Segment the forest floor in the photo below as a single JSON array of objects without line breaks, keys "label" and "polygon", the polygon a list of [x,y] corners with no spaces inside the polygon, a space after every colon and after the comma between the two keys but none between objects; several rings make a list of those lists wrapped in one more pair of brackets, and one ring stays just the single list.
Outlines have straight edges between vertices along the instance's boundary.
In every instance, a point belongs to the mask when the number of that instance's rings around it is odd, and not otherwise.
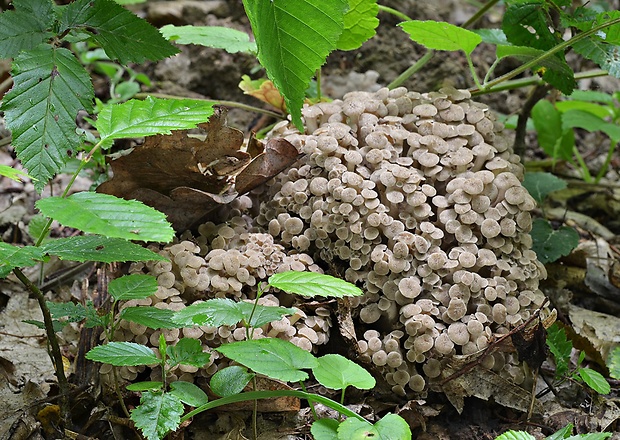
[{"label": "forest floor", "polygon": [[[568,188],[553,196],[551,217],[557,225],[564,223],[577,229],[581,237],[579,248],[569,256],[546,266],[549,275],[541,288],[550,298],[560,317],[580,338],[587,354],[586,365],[607,374],[606,366],[596,361],[620,342],[620,187],[618,180],[620,157],[614,157],[608,176],[598,184],[585,184],[569,165],[559,164],[554,171],[569,182]],[[389,404],[367,394],[352,405],[360,411],[377,412],[398,412],[413,426],[414,438],[421,440],[491,440],[508,429],[527,430],[539,440],[572,422],[578,433],[601,431],[614,432],[612,439],[620,439],[620,397],[620,382],[610,379],[612,393],[602,396],[570,381],[549,393],[547,383],[540,379],[536,391],[541,394],[542,411],[529,418],[522,412],[473,397],[467,398],[461,415],[442,395],[429,395],[427,399]],[[23,320],[42,320],[37,303],[14,279],[0,282],[0,402],[4,409],[0,418],[0,434],[3,440],[55,438],[49,415],[40,412],[42,402],[52,402],[56,391],[53,369],[48,356],[45,332]],[[258,65],[252,56],[199,47],[185,47],[180,55],[153,65],[133,66],[149,75],[155,86],[151,91],[181,96],[233,101],[259,106],[259,102],[243,93],[238,86],[242,76]],[[348,91],[387,85],[424,53],[424,49],[411,42],[395,24],[401,20],[382,13],[377,36],[356,51],[332,54],[323,72],[324,93],[338,98]],[[179,1],[152,2],[134,7],[158,27],[167,24],[221,25],[249,31],[240,1]],[[0,181],[0,231],[5,239],[12,239],[21,232],[33,214],[36,195],[31,184],[19,184],[5,178]],[[402,84],[411,90],[427,92],[448,84],[462,89],[473,86],[465,59],[460,53],[445,53],[432,59],[424,70]],[[250,411],[211,413],[197,418],[177,439],[244,439],[249,438]],[[417,19],[442,20],[461,25],[475,10],[467,2],[456,0],[427,1],[413,0],[387,0],[382,2]],[[299,413],[263,413],[259,415],[260,439],[307,439],[310,416],[306,407]],[[515,90],[475,98],[486,103],[497,113],[508,116],[519,114],[527,95],[527,90]],[[579,149],[594,168],[610,145],[594,135],[582,133],[578,136]],[[82,279],[89,275],[88,268],[60,286],[49,283],[48,298],[70,300]],[[232,108],[228,116],[229,124],[245,131],[261,123],[256,114]],[[134,433],[111,422],[99,426],[99,433],[79,438],[120,439],[134,438]],[[536,169],[550,171],[543,154],[537,149],[534,134],[527,134],[526,164],[537,164]],[[84,420],[103,420],[111,410],[96,396],[91,396]],[[582,81],[579,88],[610,92],[619,90],[618,80],[601,78]],[[483,73],[495,56],[482,48],[474,53],[474,61]],[[79,333],[66,330],[62,336],[68,351],[79,343]],[[15,163],[10,148],[1,147],[0,164]],[[486,26],[499,26],[501,14],[492,12],[484,18]],[[546,362],[539,373],[552,380],[554,372],[552,364]],[[76,190],[88,189],[91,181],[84,179],[77,182]],[[102,77],[98,91],[104,100],[107,88]],[[65,182],[58,178],[52,190],[56,195]],[[354,75],[370,70],[377,72],[377,76]],[[599,258],[591,258],[592,247],[598,252]],[[47,273],[55,272],[56,267],[47,267]],[[28,274],[36,281],[38,272]]]}]

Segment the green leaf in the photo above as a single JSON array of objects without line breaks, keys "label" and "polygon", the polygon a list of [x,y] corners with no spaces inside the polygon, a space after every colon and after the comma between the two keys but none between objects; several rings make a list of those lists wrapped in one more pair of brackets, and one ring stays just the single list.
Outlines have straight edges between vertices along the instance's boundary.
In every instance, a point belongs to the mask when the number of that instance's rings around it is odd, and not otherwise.
[{"label": "green leaf", "polygon": [[269,77],[284,97],[293,122],[298,129],[303,132],[301,117],[301,109],[310,80],[325,61],[328,54],[335,49],[343,29],[344,15],[348,6],[346,0],[300,0],[293,2],[289,0],[273,0],[269,1],[243,0],[252,27],[258,48],[258,58],[261,64],[266,70]]},{"label": "green leaf", "polygon": [[166,260],[166,258],[137,244],[131,242],[125,239],[117,238],[111,238],[93,235],[86,236],[77,236],[53,240],[42,246],[41,248],[46,254],[58,256],[60,259],[77,261],[81,262],[88,261],[95,261],[109,263],[113,262]]},{"label": "green leaf", "polygon": [[462,50],[469,56],[473,51],[482,41],[482,37],[473,32],[451,24],[446,22],[413,20],[398,24],[403,30],[409,34],[412,40],[430,49],[449,51],[455,51]]},{"label": "green leaf", "polygon": [[27,173],[21,170],[18,170],[10,166],[4,165],[0,165],[0,175],[8,178],[17,182],[22,182],[24,178],[28,178],[33,179]]},{"label": "green leaf", "polygon": [[573,347],[572,342],[568,340],[565,331],[555,322],[547,331],[547,338],[546,343],[554,357],[556,368],[555,377],[558,378],[562,377],[568,370],[571,352]]},{"label": "green leaf", "polygon": [[41,249],[33,246],[19,247],[6,243],[0,241],[0,278],[4,278],[15,268],[27,267],[36,265],[43,257],[43,253]]},{"label": "green leaf", "polygon": [[245,52],[255,54],[257,51],[256,43],[251,41],[247,33],[231,28],[216,26],[196,26],[190,25],[184,26],[166,25],[159,29],[164,37],[179,44],[195,44],[224,50],[229,53]]},{"label": "green leaf", "polygon": [[126,389],[130,391],[134,391],[139,392],[153,390],[161,390],[163,387],[163,382],[157,381],[146,381],[142,382],[139,382],[127,385]]},{"label": "green leaf", "polygon": [[571,128],[581,128],[591,132],[602,131],[610,137],[614,142],[618,142],[620,139],[620,126],[605,121],[589,112],[581,110],[569,110],[562,115],[562,125],[565,130]]},{"label": "green leaf", "polygon": [[99,114],[95,124],[103,143],[110,146],[112,139],[139,137],[161,134],[170,134],[172,130],[190,129],[196,127],[199,123],[207,121],[213,113],[213,102],[187,99],[162,99],[149,97],[144,100],[131,100],[121,104],[109,104],[104,107]]},{"label": "green leaf", "polygon": [[360,366],[352,361],[338,354],[328,354],[317,359],[318,361],[318,366],[312,369],[314,375],[317,381],[327,388],[338,390],[345,389],[350,385],[360,389],[371,389],[375,386],[376,382],[374,378],[370,373]]},{"label": "green leaf", "polygon": [[25,51],[33,49],[51,37],[49,30],[53,20],[53,2],[48,0],[15,0],[13,3],[14,10],[6,10],[0,14],[0,58],[15,58],[21,51]]},{"label": "green leaf", "polygon": [[124,200],[111,195],[88,192],[80,192],[65,198],[59,197],[50,197],[39,200],[36,204],[37,208],[44,214],[67,226],[82,230],[87,233],[98,234],[108,237],[122,238],[128,240],[136,240],[160,242],[168,243],[174,235],[174,231],[167,220],[164,214],[136,200]]},{"label": "green leaf", "polygon": [[[270,322],[279,320],[286,315],[291,315],[295,313],[297,309],[291,308],[287,308],[279,306],[266,306],[258,304],[255,307],[253,302],[242,301],[235,304],[248,325],[255,328],[260,327]],[[254,310],[251,321],[250,320],[250,316]]]},{"label": "green leaf", "polygon": [[162,440],[168,432],[176,430],[180,424],[180,418],[184,411],[183,403],[175,396],[169,393],[147,391],[141,395],[140,404],[131,413],[131,418],[136,426],[148,440]]},{"label": "green leaf", "polygon": [[155,354],[150,348],[143,345],[131,342],[111,342],[107,344],[95,347],[86,354],[86,358],[93,361],[110,364],[116,366],[133,366],[159,364],[159,360]]},{"label": "green leaf", "polygon": [[174,313],[174,320],[179,327],[191,327],[197,325],[217,326],[226,325],[236,325],[244,318],[233,300],[226,298],[218,298],[199,303],[195,303]]},{"label": "green leaf", "polygon": [[601,373],[589,368],[579,368],[577,372],[587,385],[591,387],[595,391],[600,394],[609,394],[611,391],[611,387],[610,385]]},{"label": "green leaf", "polygon": [[544,172],[526,172],[522,185],[527,189],[530,194],[539,204],[543,202],[549,194],[555,191],[561,190],[567,187],[567,182],[550,173]]},{"label": "green leaf", "polygon": [[564,427],[545,439],[546,440],[561,440],[566,438],[570,436],[573,430],[573,425],[570,423]]},{"label": "green leaf", "polygon": [[207,403],[208,403],[208,396],[202,389],[193,383],[182,381],[175,381],[170,384],[171,389],[169,393],[174,396],[187,405],[194,407],[199,407]]},{"label": "green leaf", "polygon": [[505,33],[500,29],[476,29],[471,31],[482,37],[482,42],[495,45],[497,46],[502,45],[508,45],[510,44],[507,39]]},{"label": "green leaf", "polygon": [[93,90],[89,75],[84,68],[69,50],[42,44],[31,50],[19,54],[13,61],[13,88],[6,94],[1,108],[5,113],[7,126],[12,132],[12,142],[23,165],[35,179],[35,188],[39,191],[43,188],[50,178],[60,171],[68,159],[67,151],[72,151],[79,143],[75,121],[79,110],[92,111]]},{"label": "green leaf", "polygon": [[570,160],[573,156],[574,136],[572,130],[565,131],[562,122],[562,115],[548,100],[540,100],[533,108],[531,114],[537,133],[539,145],[548,155],[554,159]]},{"label": "green leaf", "polygon": [[[80,303],[66,302],[57,303],[49,301],[46,301],[47,306],[51,314],[54,319],[66,318],[66,322],[80,322],[88,316],[87,307]],[[91,302],[90,307],[93,307]]]},{"label": "green leaf", "polygon": [[565,101],[559,101],[555,102],[555,106],[562,114],[571,110],[581,110],[590,113],[595,116],[602,119],[609,117],[613,118],[614,114],[613,110],[610,106],[597,104],[591,102],[587,102],[575,100],[569,100]]},{"label": "green leaf", "polygon": [[536,440],[536,438],[530,434],[524,431],[517,431],[511,430],[506,432],[495,438],[495,440]]},{"label": "green leaf", "polygon": [[268,281],[269,285],[284,291],[297,294],[304,296],[329,296],[338,298],[348,296],[359,296],[363,294],[361,290],[353,284],[338,278],[328,275],[311,272],[304,272],[288,271],[286,272],[278,273],[271,276]]},{"label": "green leaf", "polygon": [[613,433],[590,433],[588,434],[581,434],[568,437],[564,440],[604,440],[611,437]]},{"label": "green leaf", "polygon": [[409,440],[412,438],[409,426],[403,418],[397,415],[388,413],[373,425],[355,418],[349,418],[342,422],[338,428],[338,440],[362,440],[366,439],[379,440]]},{"label": "green leaf", "polygon": [[201,344],[199,340],[190,338],[182,338],[173,346],[167,346],[166,353],[168,357],[167,363],[171,366],[175,366],[179,364],[195,366],[195,367],[200,368],[206,365],[210,359],[210,353],[204,352]]},{"label": "green leaf", "polygon": [[64,8],[61,20],[61,30],[76,29],[88,33],[105,51],[110,58],[117,60],[122,64],[132,63],[141,63],[146,60],[157,61],[175,54],[180,51],[171,44],[150,24],[111,0],[77,0]]},{"label": "green leaf", "polygon": [[177,323],[173,320],[174,312],[171,310],[147,306],[138,306],[134,307],[126,307],[122,309],[119,317],[122,319],[140,324],[153,329],[167,329],[178,328]]},{"label": "green leaf", "polygon": [[150,275],[140,274],[133,274],[120,277],[109,282],[108,287],[109,294],[116,300],[146,299],[157,291],[157,282],[156,278]]},{"label": "green leaf", "polygon": [[212,377],[210,381],[210,388],[215,394],[221,397],[226,397],[241,393],[245,387],[255,375],[247,370],[245,367],[234,365],[218,370]]},{"label": "green leaf", "polygon": [[377,4],[377,0],[348,0],[349,8],[344,16],[344,29],[337,44],[337,48],[341,50],[351,50],[359,48],[365,42],[375,35],[375,30],[379,23],[377,16],[379,9]]},{"label": "green leaf", "polygon": [[311,433],[315,439],[322,440],[338,440],[338,435],[337,431],[340,424],[338,420],[327,418],[316,420],[312,423],[311,428]]},{"label": "green leaf", "polygon": [[579,235],[572,227],[563,226],[556,230],[552,228],[548,221],[538,218],[533,221],[532,229],[530,233],[533,242],[532,250],[536,252],[538,258],[543,264],[555,261],[561,257],[569,254],[579,243]]},{"label": "green leaf", "polygon": [[315,368],[318,364],[315,357],[310,353],[298,347],[290,342],[275,338],[262,338],[264,339],[240,341],[223,345],[215,350],[258,373],[263,374],[271,378],[287,382],[295,382],[308,379],[308,374],[301,370]]},{"label": "green leaf", "polygon": [[608,93],[590,90],[575,90],[572,94],[568,96],[571,100],[583,101],[588,102],[598,102],[606,104],[613,105],[613,96]]},{"label": "green leaf", "polygon": [[609,354],[606,363],[609,370],[610,377],[616,379],[620,379],[620,346],[616,346]]}]

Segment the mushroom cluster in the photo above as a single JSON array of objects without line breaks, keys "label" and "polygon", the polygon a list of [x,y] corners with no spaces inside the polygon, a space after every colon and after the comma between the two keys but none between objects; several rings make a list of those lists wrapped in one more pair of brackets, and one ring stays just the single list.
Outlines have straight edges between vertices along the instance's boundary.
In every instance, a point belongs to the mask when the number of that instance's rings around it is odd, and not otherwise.
[{"label": "mushroom cluster", "polygon": [[[277,125],[268,136],[285,138],[306,155],[297,165],[272,180],[255,222],[291,251],[306,253],[318,260],[342,268],[346,279],[359,285],[366,292],[358,304],[360,328],[359,350],[382,371],[396,393],[424,390],[428,381],[437,377],[442,361],[456,354],[470,354],[485,348],[494,334],[503,333],[526,321],[545,299],[537,284],[546,273],[531,249],[531,215],[535,202],[522,185],[523,168],[487,107],[470,99],[470,92],[448,88],[425,94],[399,89],[348,93],[342,99],[303,108],[305,133],[300,133],[286,121]],[[500,355],[485,360],[487,365],[512,380],[523,377],[518,359]]]}]

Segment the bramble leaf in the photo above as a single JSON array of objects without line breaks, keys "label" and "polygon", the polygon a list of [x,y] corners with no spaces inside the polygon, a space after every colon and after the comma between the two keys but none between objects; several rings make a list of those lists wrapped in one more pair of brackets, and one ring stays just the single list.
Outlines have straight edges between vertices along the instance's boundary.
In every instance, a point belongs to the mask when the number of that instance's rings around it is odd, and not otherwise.
[{"label": "bramble leaf", "polygon": [[66,226],[74,227],[87,233],[98,234],[108,237],[122,238],[128,240],[136,240],[160,242],[169,242],[174,235],[174,231],[167,220],[164,214],[136,200],[124,200],[111,195],[88,192],[80,192],[65,198],[59,197],[50,197],[39,200],[36,205],[41,212]]},{"label": "bramble leaf", "polygon": [[53,2],[48,0],[16,0],[12,2],[14,10],[6,10],[0,14],[0,58],[14,58],[22,51],[33,49],[53,35],[49,31],[54,17],[53,12]]},{"label": "bramble leaf", "polygon": [[344,16],[344,29],[337,43],[337,48],[341,50],[351,50],[359,48],[365,42],[375,35],[375,30],[379,23],[377,16],[379,9],[377,4],[377,0],[348,0],[349,8]]},{"label": "bramble leaf", "polygon": [[155,354],[150,348],[143,345],[131,342],[109,342],[108,344],[97,346],[92,349],[86,354],[86,358],[93,361],[110,364],[116,366],[133,366],[159,364],[159,360]]},{"label": "bramble leaf", "polygon": [[462,50],[469,56],[473,51],[482,41],[481,36],[473,32],[451,24],[446,22],[413,20],[398,24],[408,34],[412,40],[430,49],[446,51],[455,51]]},{"label": "bramble leaf", "polygon": [[388,413],[373,425],[353,417],[349,418],[342,422],[338,428],[338,440],[362,440],[366,439],[381,440],[411,440],[411,432],[408,424],[403,418],[395,414]]},{"label": "bramble leaf", "polygon": [[179,328],[173,320],[174,312],[168,309],[160,309],[155,307],[145,306],[136,306],[134,307],[126,307],[122,309],[119,317],[122,319],[140,324],[153,329],[166,329]]},{"label": "bramble leaf", "polygon": [[156,278],[150,275],[140,274],[130,274],[115,279],[109,282],[108,287],[109,294],[116,300],[146,299],[157,291],[157,282]]},{"label": "bramble leaf", "polygon": [[131,419],[147,440],[160,440],[164,438],[168,432],[176,430],[180,424],[180,419],[184,409],[183,403],[175,396],[170,393],[166,393],[159,391],[147,391],[142,394],[139,405],[131,412]]},{"label": "bramble leaf", "polygon": [[568,370],[571,352],[573,347],[572,342],[568,340],[565,332],[556,322],[547,329],[547,338],[546,343],[554,357],[556,368],[555,377],[558,378],[562,377]]},{"label": "bramble leaf", "polygon": [[330,296],[338,298],[348,296],[359,296],[363,294],[362,290],[353,284],[338,278],[329,275],[312,272],[306,272],[288,271],[286,272],[278,273],[271,276],[268,281],[269,285],[284,291],[297,294],[304,296]]},{"label": "bramble leaf", "polygon": [[105,106],[98,115],[95,125],[98,131],[104,146],[110,147],[112,139],[139,137],[161,134],[170,134],[172,130],[190,129],[196,127],[199,123],[207,121],[214,111],[213,102],[187,99],[162,99],[149,97],[144,100],[131,100],[121,104],[110,104]]},{"label": "bramble leaf", "polygon": [[75,29],[88,33],[103,49],[110,58],[117,60],[122,64],[143,62],[147,59],[152,61],[156,61],[176,54],[180,51],[171,44],[151,25],[145,20],[138,17],[112,0],[77,0],[63,8],[62,12],[60,31]]},{"label": "bramble leaf", "polygon": [[0,278],[4,278],[15,268],[27,267],[36,265],[43,257],[43,253],[40,248],[32,246],[20,247],[9,244],[8,243],[0,242]]},{"label": "bramble leaf", "polygon": [[550,173],[544,172],[526,172],[522,185],[527,189],[530,194],[539,204],[543,202],[548,195],[552,192],[567,188],[567,182]]},{"label": "bramble leaf", "polygon": [[225,344],[216,349],[225,356],[249,368],[253,371],[284,382],[295,382],[308,379],[308,374],[302,370],[316,367],[318,363],[315,357],[310,353],[298,347],[290,342],[275,338],[264,338],[256,340],[248,340]]},{"label": "bramble leaf", "polygon": [[544,264],[555,261],[561,257],[569,254],[579,243],[579,235],[572,227],[563,226],[556,230],[552,228],[548,221],[538,218],[533,221],[532,229],[530,233],[533,241],[532,250],[535,251],[540,262]]},{"label": "bramble leaf", "polygon": [[210,388],[215,394],[221,397],[226,397],[240,393],[255,375],[242,366],[234,365],[219,370],[213,375],[210,381]]},{"label": "bramble leaf", "polygon": [[247,33],[235,29],[218,26],[196,26],[190,25],[184,26],[166,25],[159,29],[164,37],[179,44],[193,44],[222,49],[229,53],[245,52],[255,54],[257,51],[256,43],[251,41]]},{"label": "bramble leaf", "polygon": [[318,366],[312,369],[314,375],[317,381],[326,387],[335,390],[341,390],[351,385],[359,389],[371,389],[375,386],[376,382],[372,375],[362,367],[350,360],[338,354],[329,354],[318,358]]},{"label": "bramble leaf", "polygon": [[68,159],[68,155],[79,143],[75,121],[79,110],[92,111],[94,93],[88,73],[69,50],[42,44],[33,49],[19,54],[13,61],[13,76],[14,86],[5,96],[1,108],[5,113],[7,127],[12,131],[13,141],[18,157],[31,176],[35,178],[35,188],[39,191],[43,188],[50,178],[60,171]]},{"label": "bramble leaf", "polygon": [[293,2],[289,0],[273,0],[269,1],[243,0],[252,27],[258,48],[258,58],[270,78],[284,97],[293,122],[298,129],[302,132],[301,109],[309,83],[317,70],[325,61],[328,54],[335,49],[343,29],[343,18],[347,8],[347,0],[301,0]]},{"label": "bramble leaf", "polygon": [[620,61],[618,57],[619,46],[608,44],[596,36],[589,37],[576,42],[573,46],[574,51],[588,59],[592,60],[600,66],[600,68],[608,71],[609,75],[620,78]]},{"label": "bramble leaf", "polygon": [[179,381],[171,382],[170,387],[171,389],[169,393],[177,398],[187,405],[195,407],[199,407],[207,403],[208,403],[208,395],[199,387],[191,382]]},{"label": "bramble leaf", "polygon": [[167,346],[166,351],[168,358],[167,363],[171,366],[175,366],[179,364],[195,366],[195,367],[200,368],[206,365],[209,361],[210,357],[210,353],[203,351],[201,343],[197,339],[187,338],[182,338],[173,346]]}]

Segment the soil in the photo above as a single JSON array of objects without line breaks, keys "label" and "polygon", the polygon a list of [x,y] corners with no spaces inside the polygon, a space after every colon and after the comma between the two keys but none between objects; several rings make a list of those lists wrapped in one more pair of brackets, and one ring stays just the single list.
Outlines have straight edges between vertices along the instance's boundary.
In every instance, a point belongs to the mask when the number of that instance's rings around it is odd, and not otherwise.
[{"label": "soil", "polygon": [[[489,401],[472,398],[466,399],[463,413],[459,415],[443,395],[431,395],[424,401],[387,402],[367,394],[348,403],[369,413],[399,412],[412,426],[415,438],[422,440],[490,440],[509,429],[526,430],[539,440],[570,423],[575,424],[577,434],[604,429],[620,440],[620,428],[615,427],[620,413],[617,381],[610,379],[612,394],[600,396],[574,384],[568,384],[541,398],[545,411],[532,417]],[[57,389],[44,332],[23,320],[42,320],[36,302],[15,280],[0,281],[0,400],[4,409],[0,422],[0,433],[6,440],[58,438],[53,419],[40,409],[57,402]],[[594,243],[606,252],[597,283],[587,278],[592,265],[583,254],[576,253],[548,267],[550,276],[544,288],[561,314],[569,314],[571,305],[606,312],[616,326],[620,316],[619,289],[620,270],[617,234],[620,234],[620,188],[617,184],[617,171],[620,159],[615,156],[608,178],[599,185],[586,185],[572,179],[568,190],[554,202],[559,211],[555,219],[559,225],[565,220],[561,212],[577,212],[586,218],[569,218],[568,223],[581,233],[583,248]],[[187,45],[179,55],[154,65],[135,66],[149,75],[156,85],[153,91],[181,96],[199,96],[260,106],[258,101],[244,94],[238,87],[242,75],[255,71],[258,63],[252,56]],[[323,71],[325,90],[335,98],[352,88],[349,72],[377,71],[376,84],[367,77],[357,81],[364,87],[387,85],[426,52],[411,41],[395,25],[401,20],[382,12],[377,35],[356,51],[331,54]],[[178,0],[169,2],[154,2],[133,7],[158,26],[169,23],[228,26],[249,32],[241,0],[197,2]],[[473,86],[465,58],[459,53],[444,53],[434,58],[422,71],[402,84],[411,90],[430,91],[446,85],[464,88]],[[0,231],[5,239],[24,233],[37,196],[31,184],[19,184],[3,179],[0,183]],[[230,413],[210,413],[200,416],[175,439],[250,439],[250,412],[237,411]],[[112,397],[90,396],[87,400],[77,399],[78,403],[88,402],[88,412],[80,415],[79,426],[91,425],[80,438],[119,439],[138,438],[132,431],[114,422],[120,413]],[[462,24],[476,10],[470,3],[458,0],[384,0],[382,4],[395,8],[415,19],[445,20],[455,24]],[[309,439],[309,410],[303,407],[299,414],[259,413],[260,439]],[[528,91],[518,90],[477,97],[501,115],[515,115],[521,110]],[[591,135],[580,132],[579,146],[590,164],[597,164],[609,145]],[[79,294],[82,279],[93,272],[86,268],[79,276],[49,290],[48,298],[69,300]],[[260,116],[232,108],[228,115],[228,123],[247,132],[261,124]],[[608,77],[581,82],[581,88],[608,91],[618,90],[619,82]],[[494,59],[494,53],[484,46],[474,52],[474,62],[483,73]],[[79,342],[80,329],[75,326],[64,331],[62,339],[66,352],[71,352]],[[535,144],[535,136],[526,137],[528,159],[543,158]],[[15,162],[9,148],[0,150],[0,163],[11,164]],[[502,15],[491,12],[483,25],[498,25]],[[609,345],[620,343],[620,333],[613,333],[604,341]],[[540,374],[553,378],[553,365],[545,363]],[[46,275],[63,268],[63,263],[47,264]],[[585,363],[605,373],[605,368],[589,356]],[[569,167],[558,167],[558,171],[570,177],[577,174]],[[586,338],[583,349],[591,356],[594,343]],[[87,189],[91,182],[85,178],[75,189]],[[55,193],[64,186],[64,177],[54,183]],[[548,390],[544,382],[539,380],[537,392]],[[498,73],[510,68],[509,63],[498,67]],[[61,236],[70,232],[56,228],[55,233]],[[567,279],[567,272],[578,273],[576,278]],[[602,229],[592,223],[593,218],[601,223]],[[257,78],[263,73],[259,70],[251,75]],[[39,273],[29,273],[35,280]]]}]

